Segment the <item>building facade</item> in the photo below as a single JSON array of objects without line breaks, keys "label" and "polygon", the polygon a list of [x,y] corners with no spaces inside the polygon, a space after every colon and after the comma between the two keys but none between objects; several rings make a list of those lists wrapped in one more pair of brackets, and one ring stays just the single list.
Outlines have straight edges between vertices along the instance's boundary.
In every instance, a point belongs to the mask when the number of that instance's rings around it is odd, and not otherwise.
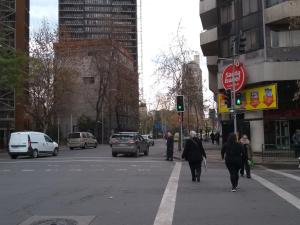
[{"label": "building facade", "polygon": [[[29,5],[30,1],[28,0],[19,1],[15,0],[2,0],[0,3],[0,46],[6,48],[11,48],[15,50],[23,52],[28,55],[29,37]],[[25,115],[23,103],[21,99],[16,96],[14,90],[8,90],[4,88],[6,87],[1,87],[0,92],[0,145],[6,145],[8,140],[9,132],[17,130],[23,130],[26,126]]]},{"label": "building facade", "polygon": [[200,60],[198,55],[194,55],[194,60],[188,63],[183,65],[182,92],[185,97],[185,109],[186,111],[184,120],[186,124],[186,128],[188,131],[192,130],[199,131],[204,125],[204,108],[203,95],[202,76],[202,72],[199,65]]},{"label": "building facade", "polygon": [[[224,88],[222,82],[222,74],[224,70],[233,60],[233,47],[235,43],[235,58],[244,66],[247,76],[247,83],[241,91],[244,96],[243,105],[237,116],[238,132],[250,135],[253,150],[259,152],[268,147],[274,147],[278,149],[290,149],[294,146],[293,135],[300,126],[300,103],[294,97],[298,89],[297,82],[300,78],[300,19],[300,1],[296,0],[289,1],[283,0],[200,0],[200,16],[204,30],[201,34],[201,47],[204,54],[207,58],[207,65],[209,72],[209,87],[214,93],[219,108],[223,137],[233,130],[233,124],[230,113],[222,112],[222,95]],[[245,39],[245,52],[239,52],[242,35]],[[268,103],[273,101],[274,107],[268,107]],[[275,85],[274,90],[267,85]]]},{"label": "building facade", "polygon": [[119,42],[126,49],[134,60],[136,67],[138,64],[138,50],[137,45],[138,41],[137,36],[137,4],[136,0],[59,0],[59,28],[66,39],[80,40],[81,39],[111,39]]},{"label": "building facade", "polygon": [[[73,74],[72,79],[68,85],[68,89],[62,96],[58,96],[59,103],[56,112],[59,120],[62,137],[66,138],[69,133],[76,131],[87,131],[81,129],[87,129],[95,134],[100,142],[100,144],[102,140],[107,141],[111,133],[119,131],[138,131],[138,119],[139,109],[137,75],[134,68],[134,61],[125,49],[110,40],[102,39],[104,40],[81,40],[56,43],[55,47],[57,60],[65,60],[65,66]],[[87,117],[91,124],[85,124],[85,128],[80,127],[80,120]]]}]

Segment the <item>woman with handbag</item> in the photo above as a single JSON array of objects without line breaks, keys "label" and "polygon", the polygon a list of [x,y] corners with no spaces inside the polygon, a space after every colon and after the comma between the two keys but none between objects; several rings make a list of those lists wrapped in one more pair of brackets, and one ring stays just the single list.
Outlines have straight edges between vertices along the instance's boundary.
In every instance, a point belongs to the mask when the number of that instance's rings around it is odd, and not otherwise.
[{"label": "woman with handbag", "polygon": [[232,186],[231,192],[236,192],[237,187],[238,185],[239,175],[239,171],[241,167],[242,158],[243,152],[243,148],[242,144],[238,143],[236,134],[232,133],[229,136],[225,145],[223,145],[221,152],[222,159],[226,158],[225,159],[225,163],[228,170],[230,174],[230,179]]}]

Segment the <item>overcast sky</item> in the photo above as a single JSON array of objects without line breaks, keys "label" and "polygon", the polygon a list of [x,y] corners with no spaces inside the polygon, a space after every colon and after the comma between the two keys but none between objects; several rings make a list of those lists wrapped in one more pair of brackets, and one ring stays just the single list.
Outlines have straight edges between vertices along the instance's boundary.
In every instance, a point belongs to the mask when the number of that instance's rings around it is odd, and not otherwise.
[{"label": "overcast sky", "polygon": [[[143,66],[144,88],[144,97],[148,103],[154,102],[155,98],[155,93],[159,91],[164,94],[165,90],[159,90],[153,86],[153,74],[155,67],[153,60],[159,53],[159,52],[167,49],[171,40],[174,36],[177,30],[178,25],[180,22],[182,28],[182,32],[185,37],[190,48],[200,53],[200,38],[201,24],[199,14],[199,0],[142,0],[142,24],[143,46]],[[31,0],[30,11],[30,25],[31,31],[36,30],[39,26],[42,19],[46,17],[53,26],[58,25],[58,0]],[[201,56],[201,68],[203,72],[203,79],[208,80],[208,74],[206,68],[204,58]],[[211,94],[208,95],[204,93],[206,98],[211,97]]]}]

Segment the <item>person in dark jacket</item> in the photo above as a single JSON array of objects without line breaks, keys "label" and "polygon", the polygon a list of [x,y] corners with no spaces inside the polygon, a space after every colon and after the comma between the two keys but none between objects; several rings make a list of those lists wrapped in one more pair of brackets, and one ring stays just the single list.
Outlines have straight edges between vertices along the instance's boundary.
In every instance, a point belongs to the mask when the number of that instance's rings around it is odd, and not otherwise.
[{"label": "person in dark jacket", "polygon": [[246,172],[247,178],[251,178],[250,166],[249,164],[252,160],[252,152],[251,148],[250,141],[245,133],[240,140],[240,142],[243,146],[243,152],[241,168],[240,172],[241,176],[244,176],[244,170],[246,170]]},{"label": "person in dark jacket", "polygon": [[239,171],[241,167],[243,151],[243,148],[242,144],[238,143],[236,134],[232,133],[233,134],[230,134],[227,140],[227,143],[222,147],[221,154],[223,160],[225,156],[225,163],[227,167],[230,174],[230,178],[232,186],[232,192],[236,192],[236,189],[238,185],[239,175]]},{"label": "person in dark jacket", "polygon": [[167,135],[167,156],[166,160],[169,161],[167,160],[173,161],[173,157],[174,145],[174,140],[171,132],[168,132]]},{"label": "person in dark jacket", "polygon": [[195,131],[191,131],[190,133],[190,137],[186,142],[184,150],[182,156],[182,158],[187,160],[189,163],[190,168],[192,177],[192,181],[195,182],[197,178],[197,182],[200,182],[201,171],[201,167],[203,158],[204,156],[206,159],[206,154],[203,147],[202,143],[200,139],[196,137],[196,133]]}]

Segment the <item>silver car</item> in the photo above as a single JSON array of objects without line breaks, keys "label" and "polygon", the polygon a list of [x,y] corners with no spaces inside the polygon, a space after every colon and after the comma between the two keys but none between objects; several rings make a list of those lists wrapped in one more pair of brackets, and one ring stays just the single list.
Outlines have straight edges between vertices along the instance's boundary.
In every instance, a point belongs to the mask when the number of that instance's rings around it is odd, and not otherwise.
[{"label": "silver car", "polygon": [[83,148],[92,147],[96,148],[98,143],[97,142],[97,141],[93,134],[92,134],[88,132],[73,132],[75,133],[70,133],[68,136],[67,142],[70,149],[71,150],[75,148]]},{"label": "silver car", "polygon": [[142,153],[147,156],[149,153],[149,146],[147,142],[141,135],[137,134],[123,134],[120,133],[112,135],[111,140],[112,156],[115,157],[119,154],[129,154],[133,155],[137,157]]}]

